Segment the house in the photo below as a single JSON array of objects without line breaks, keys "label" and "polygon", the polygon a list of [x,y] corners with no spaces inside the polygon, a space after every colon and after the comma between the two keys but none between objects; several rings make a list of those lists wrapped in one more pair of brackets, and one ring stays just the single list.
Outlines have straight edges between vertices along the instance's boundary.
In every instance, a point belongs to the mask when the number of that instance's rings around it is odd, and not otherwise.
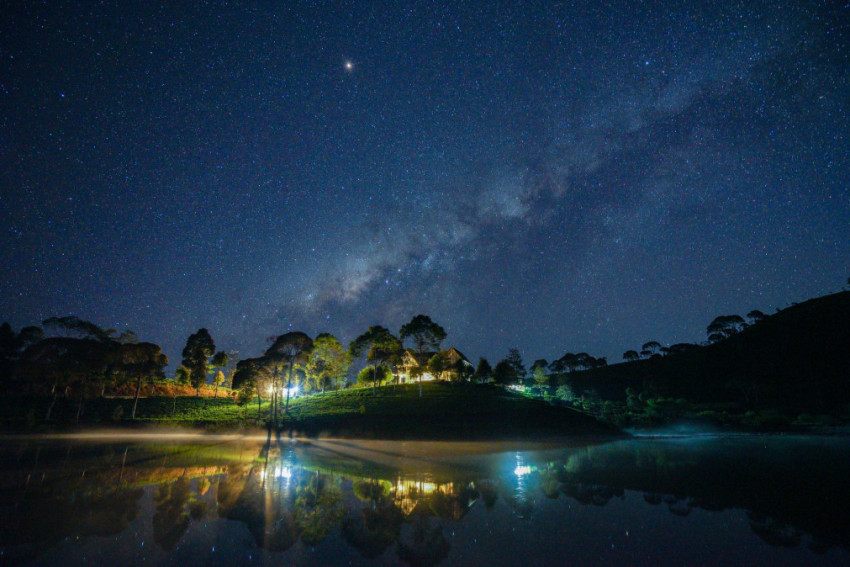
[{"label": "house", "polygon": [[[412,349],[406,349],[402,355],[398,370],[399,382],[405,383],[418,381],[418,377],[411,378],[411,372],[414,368],[419,367],[425,370],[421,377],[422,381],[432,381],[438,379],[427,370],[429,361],[437,352],[428,352],[418,353]],[[474,370],[473,366],[463,354],[454,347],[439,352],[443,355],[447,363],[446,369],[439,378],[443,380],[457,380],[464,373],[470,373]]]}]

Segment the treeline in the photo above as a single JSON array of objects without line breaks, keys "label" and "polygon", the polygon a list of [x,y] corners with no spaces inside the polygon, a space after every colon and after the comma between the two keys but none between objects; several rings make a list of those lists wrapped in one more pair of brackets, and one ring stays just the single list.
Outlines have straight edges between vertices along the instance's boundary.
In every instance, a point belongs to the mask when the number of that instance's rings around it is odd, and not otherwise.
[{"label": "treeline", "polygon": [[5,394],[50,395],[51,399],[44,419],[49,420],[58,396],[72,397],[77,400],[76,421],[81,416],[86,399],[105,395],[108,388],[120,385],[131,385],[135,392],[133,417],[143,381],[165,378],[164,369],[169,363],[158,344],[140,341],[131,330],[115,337],[115,330],[105,330],[90,322],[71,316],[49,318],[42,323],[44,328],[35,326],[25,327],[16,333],[7,322],[0,325],[0,381]]},{"label": "treeline", "polygon": [[[829,394],[847,371],[847,325],[841,314],[847,310],[847,292],[808,302],[768,317],[755,309],[744,318],[734,314],[716,317],[707,327],[707,341],[702,344],[679,343],[666,347],[653,340],[623,354],[626,364],[609,366],[607,358],[569,352],[552,361],[536,359],[527,370],[519,350],[513,347],[494,367],[482,356],[474,366],[454,349],[439,350],[447,332],[426,315],[416,315],[395,333],[380,325],[372,326],[346,346],[328,332],[313,338],[298,330],[269,338],[270,345],[260,356],[241,359],[236,351],[218,350],[207,328],[189,335],[173,380],[166,381],[194,388],[197,396],[203,385],[226,386],[241,406],[256,400],[259,417],[263,402],[270,402],[273,422],[288,411],[290,397],[296,394],[311,394],[358,385],[374,387],[385,383],[420,382],[426,375],[438,380],[490,382],[593,409],[606,401],[635,405],[666,396],[714,401],[735,400],[754,408],[779,389],[775,384],[782,381],[784,396],[808,400],[812,406],[832,400]],[[115,391],[132,392],[134,401],[131,418],[144,385],[164,382],[168,359],[157,344],[142,341],[130,331],[117,335],[114,331],[71,316],[55,317],[15,332],[8,323],[0,324],[0,383],[4,393],[50,396],[52,400],[44,416],[49,419],[57,396],[76,399],[78,419],[86,400]],[[350,373],[354,360],[365,363],[359,373]],[[815,386],[786,385],[802,381],[801,375]],[[792,320],[786,312],[803,313]],[[829,374],[828,382],[818,372]]]}]

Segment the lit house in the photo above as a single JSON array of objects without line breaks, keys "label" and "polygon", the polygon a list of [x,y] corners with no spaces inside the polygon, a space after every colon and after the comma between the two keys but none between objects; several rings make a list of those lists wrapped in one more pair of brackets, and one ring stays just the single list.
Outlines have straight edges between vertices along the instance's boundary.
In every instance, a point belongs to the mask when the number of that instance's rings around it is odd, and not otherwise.
[{"label": "lit house", "polygon": [[[411,349],[406,349],[402,356],[401,362],[398,367],[398,375],[401,383],[413,382],[417,381],[419,377],[411,377],[411,371],[418,366],[423,370],[421,381],[432,381],[437,379],[428,369],[429,362],[436,352],[430,352],[418,353]],[[445,357],[446,367],[439,378],[443,380],[457,380],[463,372],[471,373],[474,367],[463,354],[455,348],[450,348],[439,352]]]}]

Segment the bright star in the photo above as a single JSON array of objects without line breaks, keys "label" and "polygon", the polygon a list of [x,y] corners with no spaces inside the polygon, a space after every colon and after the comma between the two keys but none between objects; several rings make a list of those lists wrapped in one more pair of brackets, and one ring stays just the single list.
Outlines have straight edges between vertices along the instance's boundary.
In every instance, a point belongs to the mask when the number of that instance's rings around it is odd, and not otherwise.
[{"label": "bright star", "polygon": [[345,70],[350,72],[351,71],[353,70],[354,66],[354,65],[352,61],[345,61],[344,66]]}]

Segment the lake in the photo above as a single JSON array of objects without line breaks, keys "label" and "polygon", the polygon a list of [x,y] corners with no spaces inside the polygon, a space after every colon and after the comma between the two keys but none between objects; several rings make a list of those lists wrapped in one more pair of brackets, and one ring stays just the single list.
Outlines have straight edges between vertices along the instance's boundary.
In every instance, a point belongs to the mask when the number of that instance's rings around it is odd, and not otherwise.
[{"label": "lake", "polygon": [[339,440],[300,441],[218,436],[7,437],[0,440],[0,564],[5,565],[483,565],[850,565],[850,438],[838,436],[708,435],[633,438],[604,443],[515,443],[387,442]]}]

